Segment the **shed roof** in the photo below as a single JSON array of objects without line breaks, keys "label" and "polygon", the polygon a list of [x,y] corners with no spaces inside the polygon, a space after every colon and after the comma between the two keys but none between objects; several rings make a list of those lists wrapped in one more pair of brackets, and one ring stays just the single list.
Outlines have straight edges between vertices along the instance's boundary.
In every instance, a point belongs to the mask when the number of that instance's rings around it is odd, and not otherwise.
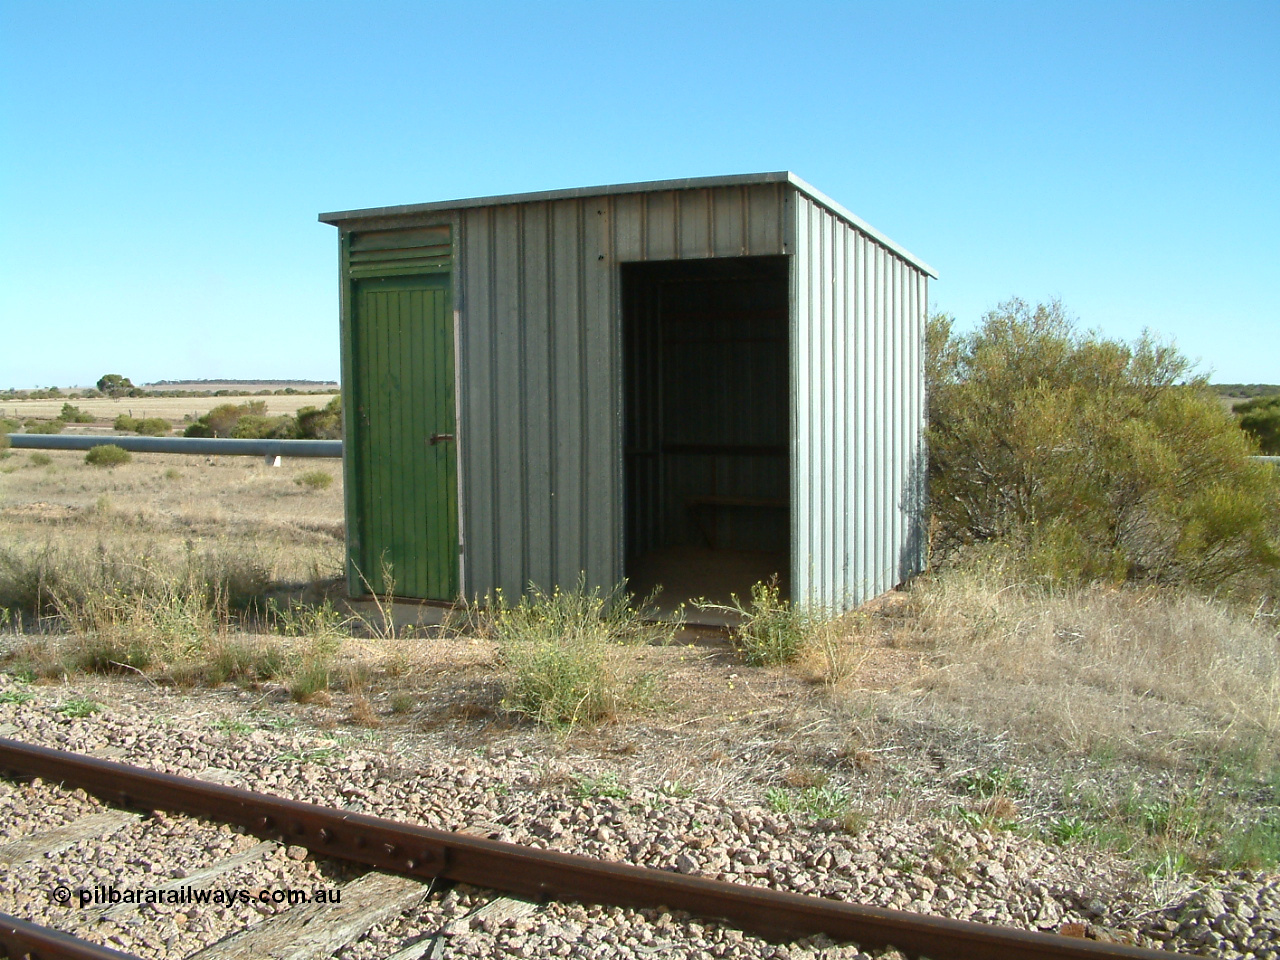
[{"label": "shed roof", "polygon": [[938,274],[931,266],[853,214],[844,207],[790,171],[771,172],[618,184],[461,199],[323,213],[317,218],[322,222],[339,226],[346,221],[391,217],[457,209],[571,199],[583,199],[599,196],[779,183],[786,183],[914,265],[923,272],[936,279]]}]

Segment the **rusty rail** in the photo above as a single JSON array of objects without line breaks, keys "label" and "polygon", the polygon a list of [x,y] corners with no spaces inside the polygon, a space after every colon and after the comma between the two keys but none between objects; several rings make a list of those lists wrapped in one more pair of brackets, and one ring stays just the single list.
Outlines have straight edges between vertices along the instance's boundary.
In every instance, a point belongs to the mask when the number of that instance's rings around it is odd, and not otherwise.
[{"label": "rusty rail", "polygon": [[257,836],[306,847],[319,855],[357,862],[382,871],[423,878],[439,878],[504,891],[531,900],[567,900],[642,908],[663,907],[725,922],[770,939],[791,939],[820,933],[867,947],[894,946],[910,955],[963,960],[1084,960],[1090,958],[1169,960],[1173,953],[913,914],[587,858],[421,827],[132,767],[0,738],[0,772],[11,778],[26,775],[85,789],[106,801],[133,809],[174,811],[241,827]]},{"label": "rusty rail", "polygon": [[133,955],[127,954],[4,914],[0,912],[0,956],[22,960],[27,957],[31,960],[139,960]]}]

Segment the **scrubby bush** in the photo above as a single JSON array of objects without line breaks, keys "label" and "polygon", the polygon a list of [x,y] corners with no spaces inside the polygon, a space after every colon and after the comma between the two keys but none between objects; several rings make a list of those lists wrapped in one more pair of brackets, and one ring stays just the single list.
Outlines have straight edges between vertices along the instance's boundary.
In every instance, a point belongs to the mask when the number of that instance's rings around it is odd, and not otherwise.
[{"label": "scrubby bush", "polygon": [[138,420],[134,429],[138,434],[146,436],[166,436],[172,432],[172,426],[167,419],[159,417],[149,417]]},{"label": "scrubby bush", "polygon": [[25,432],[32,434],[60,434],[66,424],[60,419],[46,421],[33,419],[29,419],[24,423]]},{"label": "scrubby bush", "polygon": [[102,467],[114,467],[130,462],[133,457],[130,452],[114,444],[106,444],[93,447],[85,454],[85,464]]},{"label": "scrubby bush", "polygon": [[1078,332],[1057,302],[1034,308],[1014,299],[989,314],[973,334],[955,335],[950,317],[931,317],[928,333],[930,479],[935,559],[943,559],[963,544],[1003,540],[1018,545],[1037,572],[1058,580],[1144,580],[1240,590],[1280,565],[1280,501],[1274,472],[1250,458],[1251,444],[1179,352],[1145,335],[1132,345]]},{"label": "scrubby bush", "polygon": [[230,435],[235,438],[248,439],[289,439],[294,437],[294,420],[288,416],[271,417],[249,414],[239,418]]},{"label": "scrubby bush", "polygon": [[336,396],[322,409],[303,406],[295,417],[286,415],[268,416],[265,401],[255,400],[240,404],[221,404],[188,425],[184,431],[184,437],[230,437],[248,439],[340,439],[342,435],[340,399]]},{"label": "scrubby bush", "polygon": [[88,413],[69,403],[64,403],[58,418],[64,422],[75,423],[89,423],[94,422],[95,418],[92,414]]},{"label": "scrubby bush", "polygon": [[18,431],[22,424],[17,420],[9,418],[0,418],[0,433],[13,433]]},{"label": "scrubby bush", "polygon": [[304,472],[295,478],[295,483],[314,491],[318,491],[326,489],[333,484],[333,476],[327,471],[318,469]]},{"label": "scrubby bush", "polygon": [[335,396],[322,409],[312,406],[304,406],[297,411],[295,436],[302,439],[342,439],[341,396]]},{"label": "scrubby bush", "polygon": [[243,404],[220,404],[199,418],[184,430],[184,437],[233,437],[241,419],[247,417],[266,418],[266,403],[262,401],[250,401]]},{"label": "scrubby bush", "polygon": [[1240,427],[1256,439],[1263,455],[1280,455],[1280,395],[1251,400],[1232,407],[1239,420]]},{"label": "scrubby bush", "polygon": [[32,466],[39,467],[49,466],[52,462],[52,457],[45,453],[36,451],[29,455],[29,462]]},{"label": "scrubby bush", "polygon": [[171,433],[172,425],[167,419],[160,417],[136,418],[128,414],[120,414],[115,419],[113,424],[114,430],[132,432],[147,436],[165,436]]}]

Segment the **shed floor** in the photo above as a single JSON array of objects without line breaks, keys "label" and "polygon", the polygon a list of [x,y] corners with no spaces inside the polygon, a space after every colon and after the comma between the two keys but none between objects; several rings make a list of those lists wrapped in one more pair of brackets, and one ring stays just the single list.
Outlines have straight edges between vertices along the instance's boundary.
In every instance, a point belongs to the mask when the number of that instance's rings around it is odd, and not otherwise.
[{"label": "shed floor", "polygon": [[[700,598],[719,604],[730,604],[732,593],[745,603],[749,602],[751,587],[757,582],[767,582],[776,574],[783,598],[790,596],[787,554],[773,552],[720,550],[694,546],[674,546],[653,551],[637,559],[629,572],[628,590],[639,598],[646,597],[658,584],[663,587],[656,604],[660,616],[672,616],[681,605]],[[736,623],[738,618],[719,611],[705,611],[686,608],[685,617],[691,623],[718,625]]]}]

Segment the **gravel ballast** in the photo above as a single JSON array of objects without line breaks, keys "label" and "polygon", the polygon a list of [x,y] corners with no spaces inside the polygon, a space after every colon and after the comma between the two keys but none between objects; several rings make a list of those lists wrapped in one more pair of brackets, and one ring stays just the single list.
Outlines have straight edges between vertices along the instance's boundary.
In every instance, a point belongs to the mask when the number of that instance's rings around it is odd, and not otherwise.
[{"label": "gravel ballast", "polygon": [[[157,691],[113,696],[101,711],[82,717],[68,716],[67,702],[103,697],[100,690],[18,684],[0,675],[0,692],[22,690],[0,704],[0,732],[14,739],[397,820],[594,857],[920,913],[1103,938],[1208,955],[1280,960],[1280,877],[1224,873],[1202,883],[1160,888],[1115,857],[1085,846],[1053,846],[1006,831],[992,831],[951,819],[864,819],[852,824],[772,811],[763,805],[699,797],[663,784],[622,784],[605,776],[585,777],[572,757],[549,760],[516,747],[495,746],[484,752],[389,750],[377,734],[354,737],[301,724],[273,730],[272,714],[239,706],[233,696],[199,700]],[[59,885],[141,887],[171,882],[255,846],[257,840],[221,826],[158,813],[0,873],[0,910],[147,957],[185,956],[288,907],[266,904],[152,905],[102,918],[103,909],[51,903],[50,891]],[[555,903],[524,913],[467,916],[495,895],[463,886],[430,893],[420,906],[338,952],[344,959],[374,960],[438,934],[446,956],[759,957],[858,956],[857,947],[814,940],[777,946],[728,928],[671,914]],[[91,796],[41,783],[0,783],[0,845],[105,809]],[[291,849],[277,848],[234,868],[216,883],[246,889],[339,887],[359,871]]]}]

